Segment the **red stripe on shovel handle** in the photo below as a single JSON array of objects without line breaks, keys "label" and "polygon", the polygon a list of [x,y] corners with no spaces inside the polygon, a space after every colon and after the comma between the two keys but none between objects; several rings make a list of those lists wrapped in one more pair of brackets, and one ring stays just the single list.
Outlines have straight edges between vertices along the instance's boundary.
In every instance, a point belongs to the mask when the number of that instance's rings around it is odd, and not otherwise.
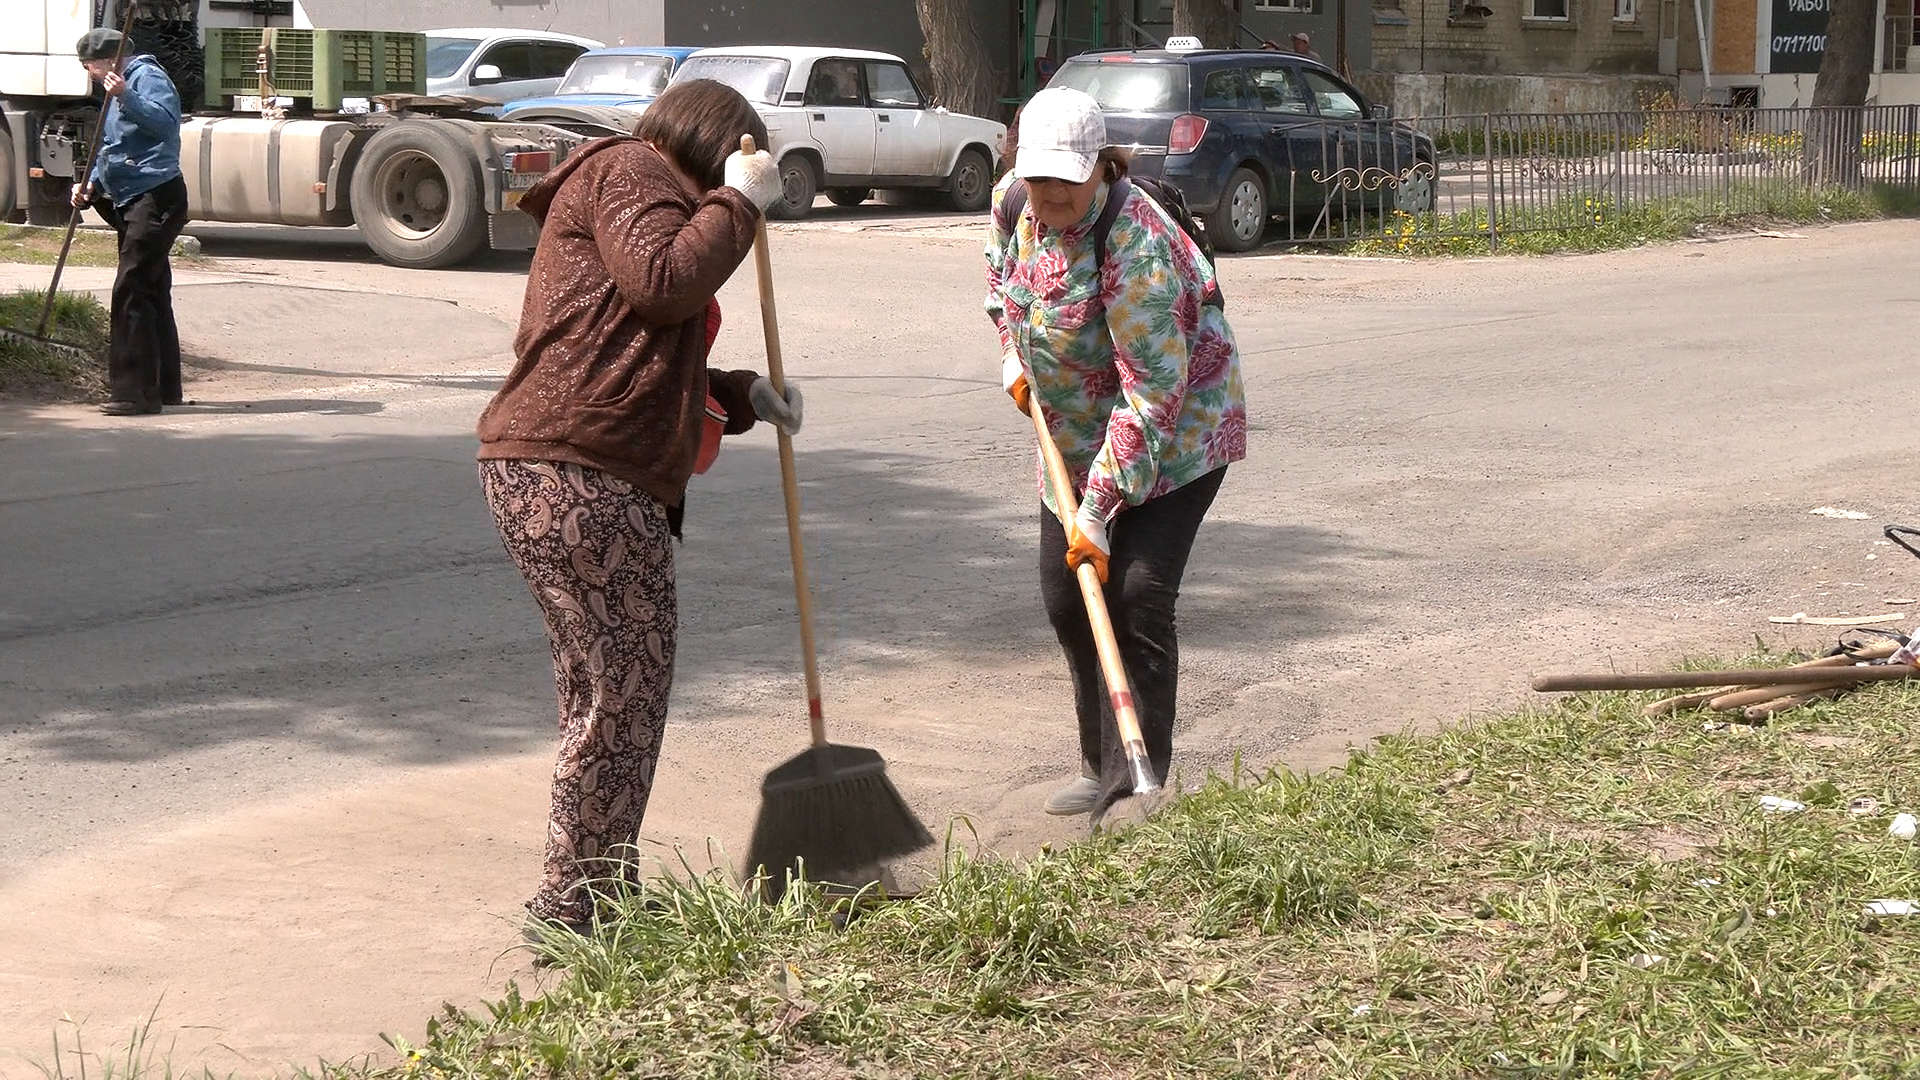
[{"label": "red stripe on shovel handle", "polygon": [[1133,695],[1128,691],[1112,691],[1111,696],[1112,706],[1116,713],[1135,710]]},{"label": "red stripe on shovel handle", "polygon": [[824,712],[822,702],[819,697],[810,697],[808,702],[809,712],[809,719],[812,721],[823,721],[824,717]]}]

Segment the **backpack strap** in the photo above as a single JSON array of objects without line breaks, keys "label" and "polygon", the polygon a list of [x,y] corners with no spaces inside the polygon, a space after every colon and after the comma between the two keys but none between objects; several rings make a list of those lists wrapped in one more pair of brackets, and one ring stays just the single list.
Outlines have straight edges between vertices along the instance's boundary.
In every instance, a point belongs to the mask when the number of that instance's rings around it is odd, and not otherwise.
[{"label": "backpack strap", "polygon": [[1019,219],[1026,207],[1029,196],[1028,186],[1025,180],[1016,179],[1003,194],[1000,206],[1007,216],[1009,227],[1009,236],[1017,228]]},{"label": "backpack strap", "polygon": [[1108,237],[1133,189],[1132,181],[1123,176],[1110,183],[1106,203],[1092,228],[1095,249],[1097,270],[1104,280],[1104,268],[1108,255]]}]

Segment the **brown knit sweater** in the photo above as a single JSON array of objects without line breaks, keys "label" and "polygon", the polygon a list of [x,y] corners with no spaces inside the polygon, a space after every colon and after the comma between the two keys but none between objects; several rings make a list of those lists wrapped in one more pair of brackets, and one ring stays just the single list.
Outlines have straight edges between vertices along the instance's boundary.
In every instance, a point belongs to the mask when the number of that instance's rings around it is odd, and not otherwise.
[{"label": "brown knit sweater", "polygon": [[703,359],[706,305],[750,252],[760,211],[738,191],[723,187],[701,198],[688,191],[663,156],[642,140],[621,136],[586,144],[524,196],[520,207],[542,221],[543,230],[530,271],[515,349],[519,361],[478,421],[481,459],[532,459],[578,463],[622,478],[672,508],[679,508],[696,459],[709,391],[727,412],[729,435],[752,428],[755,418],[747,394],[754,372],[707,370]]}]

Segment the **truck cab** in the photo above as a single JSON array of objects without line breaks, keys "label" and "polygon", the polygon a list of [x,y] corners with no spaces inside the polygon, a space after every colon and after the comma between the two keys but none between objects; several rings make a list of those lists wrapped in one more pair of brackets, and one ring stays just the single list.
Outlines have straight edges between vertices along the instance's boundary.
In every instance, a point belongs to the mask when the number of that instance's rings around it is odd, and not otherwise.
[{"label": "truck cab", "polygon": [[[130,50],[153,54],[173,79],[182,97],[181,165],[194,220],[358,228],[380,259],[404,267],[455,265],[484,249],[528,249],[538,241],[537,223],[516,208],[519,196],[587,137],[547,124],[493,120],[474,111],[476,102],[429,98],[429,45],[422,34],[308,28],[296,3],[291,16],[256,17],[210,0],[141,0],[131,23],[124,23],[123,0],[107,0],[102,25],[130,25]],[[53,226],[69,220],[69,188],[86,173],[101,99],[74,55],[74,44],[93,24],[92,5],[65,0],[14,0],[36,6],[29,20],[0,23],[0,218]]]}]

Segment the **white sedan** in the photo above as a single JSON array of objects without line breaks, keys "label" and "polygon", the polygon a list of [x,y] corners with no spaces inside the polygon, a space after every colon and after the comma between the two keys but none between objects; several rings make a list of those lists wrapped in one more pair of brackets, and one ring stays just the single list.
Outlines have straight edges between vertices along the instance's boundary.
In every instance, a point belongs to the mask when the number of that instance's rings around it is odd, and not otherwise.
[{"label": "white sedan", "polygon": [[502,103],[519,99],[553,94],[575,60],[584,52],[602,47],[602,43],[591,39],[543,31],[490,28],[452,28],[427,31],[427,92],[431,95],[464,96]]},{"label": "white sedan", "polygon": [[998,155],[1007,128],[996,121],[930,108],[903,59],[884,53],[808,47],[742,47],[705,48],[681,63],[673,82],[712,78],[742,92],[764,117],[772,144],[770,151],[780,164],[784,194],[769,215],[790,220],[805,216],[822,189],[836,205],[854,206],[870,198],[875,189],[944,192],[954,209],[974,214],[989,206]]}]

